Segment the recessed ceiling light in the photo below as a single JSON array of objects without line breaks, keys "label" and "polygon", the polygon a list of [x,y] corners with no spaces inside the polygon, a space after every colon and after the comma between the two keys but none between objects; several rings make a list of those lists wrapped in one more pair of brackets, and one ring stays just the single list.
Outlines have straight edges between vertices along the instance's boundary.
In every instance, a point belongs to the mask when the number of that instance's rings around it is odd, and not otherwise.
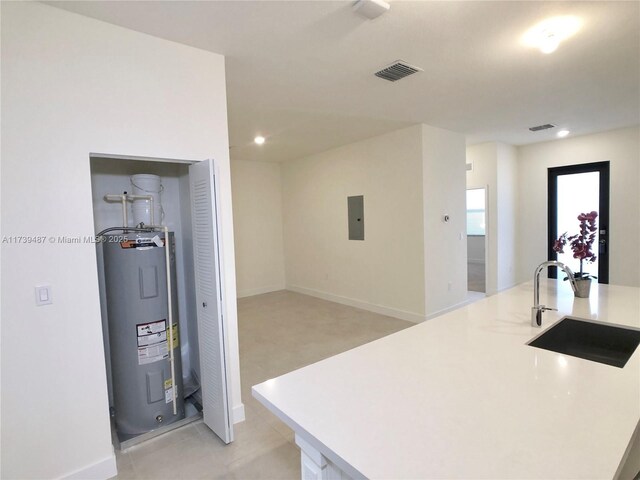
[{"label": "recessed ceiling light", "polygon": [[563,138],[569,135],[570,131],[565,129],[564,129],[557,132],[557,136],[560,138]]},{"label": "recessed ceiling light", "polygon": [[259,145],[261,145],[265,143],[265,137],[259,135],[254,138],[254,142]]},{"label": "recessed ceiling light", "polygon": [[522,36],[521,41],[524,45],[540,49],[541,52],[546,54],[554,52],[558,47],[561,42],[573,35],[580,29],[582,21],[576,16],[559,16],[547,19],[533,26]]}]

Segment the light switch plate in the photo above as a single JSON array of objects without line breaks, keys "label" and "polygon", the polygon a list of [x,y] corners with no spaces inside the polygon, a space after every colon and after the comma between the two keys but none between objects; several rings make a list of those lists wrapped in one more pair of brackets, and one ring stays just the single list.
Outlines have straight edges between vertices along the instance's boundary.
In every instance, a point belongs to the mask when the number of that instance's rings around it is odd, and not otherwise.
[{"label": "light switch plate", "polygon": [[41,306],[53,303],[52,298],[52,289],[50,285],[40,285],[35,287],[36,306]]}]

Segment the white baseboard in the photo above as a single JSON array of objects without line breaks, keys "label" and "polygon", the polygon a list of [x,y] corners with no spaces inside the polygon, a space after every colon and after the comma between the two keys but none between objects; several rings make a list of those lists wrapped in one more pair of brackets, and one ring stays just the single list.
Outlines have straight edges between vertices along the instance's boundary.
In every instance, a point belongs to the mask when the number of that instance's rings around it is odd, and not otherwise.
[{"label": "white baseboard", "polygon": [[453,305],[437,311],[426,315],[426,320],[429,320],[445,314],[463,307],[477,300],[472,298],[472,299],[467,298],[461,302],[457,303]]},{"label": "white baseboard", "polygon": [[113,477],[117,475],[117,469],[115,453],[112,453],[112,455],[96,463],[78,470],[70,474],[61,477],[66,480],[105,480]]},{"label": "white baseboard", "polygon": [[357,308],[392,317],[415,323],[420,323],[425,320],[425,316],[420,314],[414,313],[370,303],[321,291],[293,285],[287,285],[285,289],[319,298],[341,304]]},{"label": "white baseboard", "polygon": [[518,285],[518,283],[512,283],[512,284],[499,288],[496,293],[499,293],[510,289]]},{"label": "white baseboard", "polygon": [[276,291],[283,290],[287,287],[283,284],[282,285],[270,286],[251,289],[243,290],[237,292],[237,298],[240,298],[257,295],[268,293]]},{"label": "white baseboard", "polygon": [[233,407],[232,410],[232,423],[235,424],[242,422],[245,420],[245,410],[244,405],[242,402],[241,404]]}]

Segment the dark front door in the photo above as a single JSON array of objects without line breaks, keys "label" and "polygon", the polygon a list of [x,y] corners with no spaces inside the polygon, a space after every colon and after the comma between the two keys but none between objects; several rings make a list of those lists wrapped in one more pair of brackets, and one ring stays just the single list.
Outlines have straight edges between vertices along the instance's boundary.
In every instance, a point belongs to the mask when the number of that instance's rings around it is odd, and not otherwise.
[{"label": "dark front door", "polygon": [[[596,242],[593,246],[593,250],[597,257],[596,262],[590,265],[585,263],[584,270],[598,277],[598,283],[609,283],[609,161],[603,162],[548,168],[548,260],[561,260],[576,272],[579,268],[579,260],[573,259],[569,245],[565,247],[565,255],[559,256],[552,248],[555,240],[566,231],[571,235],[578,233],[579,223],[576,217],[581,213],[587,213],[594,210],[598,213]],[[556,278],[557,272],[555,268],[549,268],[549,274],[550,278]]]}]

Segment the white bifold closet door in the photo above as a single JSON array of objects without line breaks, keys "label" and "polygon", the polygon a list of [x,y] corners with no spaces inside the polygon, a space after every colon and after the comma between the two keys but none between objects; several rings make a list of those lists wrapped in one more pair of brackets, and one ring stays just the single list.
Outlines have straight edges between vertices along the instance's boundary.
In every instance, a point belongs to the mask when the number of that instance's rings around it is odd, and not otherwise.
[{"label": "white bifold closet door", "polygon": [[204,423],[226,443],[233,441],[233,433],[230,413],[227,382],[226,338],[223,321],[222,301],[221,268],[219,250],[216,199],[216,184],[214,174],[214,166],[211,159],[193,164],[189,168],[193,232],[194,260],[199,348]]}]

